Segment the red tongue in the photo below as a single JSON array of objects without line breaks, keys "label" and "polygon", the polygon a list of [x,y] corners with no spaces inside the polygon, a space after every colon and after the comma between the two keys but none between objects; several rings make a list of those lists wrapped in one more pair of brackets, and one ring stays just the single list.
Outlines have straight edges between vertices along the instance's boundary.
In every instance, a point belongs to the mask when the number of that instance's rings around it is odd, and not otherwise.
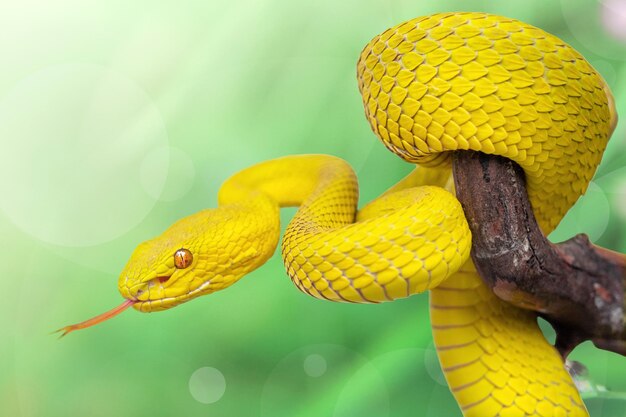
[{"label": "red tongue", "polygon": [[55,333],[60,332],[64,332],[59,336],[62,337],[73,331],[82,329],[87,328],[100,323],[114,317],[138,301],[136,300],[126,300],[125,302],[118,306],[108,311],[97,316],[82,322],[64,327],[54,332]]}]

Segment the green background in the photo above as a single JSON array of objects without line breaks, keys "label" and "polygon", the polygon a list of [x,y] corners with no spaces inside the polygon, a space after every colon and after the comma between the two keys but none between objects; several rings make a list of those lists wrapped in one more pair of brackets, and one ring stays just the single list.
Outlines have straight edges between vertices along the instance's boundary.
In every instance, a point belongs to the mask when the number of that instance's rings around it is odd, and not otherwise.
[{"label": "green background", "polygon": [[[216,205],[217,188],[227,176],[256,162],[287,154],[328,153],[347,159],[358,172],[364,203],[377,195],[412,168],[379,145],[365,120],[355,78],[355,65],[359,52],[373,36],[404,20],[438,11],[483,10],[521,19],[557,35],[579,50],[604,75],[615,93],[618,108],[626,110],[626,3],[616,0],[509,1],[337,0],[299,1],[281,0],[179,1],[26,1],[0,5],[0,142],[0,238],[3,246],[0,252],[0,415],[5,416],[341,416],[457,416],[461,415],[443,381],[433,349],[425,294],[383,305],[343,305],[316,300],[298,292],[285,275],[279,255],[227,291],[202,298],[166,312],[145,315],[130,310],[114,320],[59,340],[47,332],[92,316],[121,303],[116,279],[134,247],[185,215]],[[626,145],[623,139],[626,124],[620,123],[593,184],[552,237],[557,241],[585,231],[599,244],[626,253]],[[584,345],[572,354],[589,368],[590,383],[605,386],[617,393],[626,393],[626,359]],[[625,416],[626,400],[586,395],[592,416]],[[294,210],[283,212],[284,226]]]}]

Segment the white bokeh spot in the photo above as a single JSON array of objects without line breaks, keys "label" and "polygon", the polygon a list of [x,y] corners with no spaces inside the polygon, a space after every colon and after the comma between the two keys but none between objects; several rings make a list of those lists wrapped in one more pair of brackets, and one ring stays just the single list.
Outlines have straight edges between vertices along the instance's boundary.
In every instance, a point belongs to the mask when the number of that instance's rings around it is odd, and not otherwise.
[{"label": "white bokeh spot", "polygon": [[192,396],[198,402],[206,404],[211,404],[216,402],[221,399],[225,392],[226,386],[225,376],[217,369],[210,367],[203,367],[196,370],[191,376],[189,380],[189,389]]},{"label": "white bokeh spot", "polygon": [[431,343],[426,350],[424,354],[424,363],[425,369],[429,376],[438,384],[444,386],[448,386],[440,364],[434,344]]},{"label": "white bokeh spot", "polygon": [[319,377],[325,374],[327,368],[327,364],[326,359],[322,356],[318,354],[312,354],[307,356],[304,360],[303,365],[304,370],[307,375],[311,377]]},{"label": "white bokeh spot", "polygon": [[626,181],[618,186],[616,194],[617,194],[616,202],[615,207],[617,212],[622,219],[626,219]]},{"label": "white bokeh spot", "polygon": [[154,198],[163,201],[171,202],[182,198],[192,187],[196,172],[192,159],[188,154],[180,149],[169,146],[163,146],[152,150],[142,161],[140,172],[142,186],[147,193]]},{"label": "white bokeh spot", "polygon": [[626,30],[623,26],[626,22],[626,3],[622,0],[598,0],[594,1],[584,0],[561,0],[561,7],[564,20],[571,34],[580,45],[576,47],[581,54],[588,58],[590,52],[599,57],[616,61],[624,61],[626,57]]},{"label": "white bokeh spot", "polygon": [[600,0],[600,13],[602,22],[605,29],[616,39],[626,42],[626,1],[622,0]]},{"label": "white bokeh spot", "polygon": [[[383,376],[369,360],[359,353],[341,345],[327,344],[313,344],[296,349],[279,361],[269,375],[263,388],[260,413],[260,417],[290,417],[304,414],[343,417],[370,415],[381,417],[389,416],[390,402],[386,383]],[[301,398],[303,401],[292,401],[293,398]]]},{"label": "white bokeh spot", "polygon": [[[5,145],[0,157],[0,191],[3,196],[0,208],[14,224],[24,232],[46,242],[63,246],[89,246],[109,241],[122,235],[142,221],[154,206],[155,200],[144,192],[140,180],[140,168],[143,157],[153,149],[166,146],[168,141],[165,127],[160,113],[145,92],[133,81],[118,73],[102,66],[83,64],[66,64],[49,67],[22,79],[0,99],[0,135]],[[156,179],[152,187],[156,190],[163,187],[165,178]],[[162,165],[161,170],[167,174],[168,165]]]}]

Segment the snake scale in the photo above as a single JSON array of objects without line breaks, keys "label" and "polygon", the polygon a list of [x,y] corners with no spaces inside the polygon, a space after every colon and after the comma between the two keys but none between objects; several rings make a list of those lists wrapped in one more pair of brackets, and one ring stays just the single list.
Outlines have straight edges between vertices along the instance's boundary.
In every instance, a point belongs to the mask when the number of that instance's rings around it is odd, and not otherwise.
[{"label": "snake scale", "polygon": [[261,163],[233,175],[219,190],[219,208],[204,210],[177,222],[160,236],[138,246],[119,278],[119,290],[127,301],[119,307],[94,319],[64,328],[65,333],[103,321],[129,306],[145,312],[167,309],[194,298],[226,288],[270,258],[279,242],[279,207],[300,206],[282,240],[282,255],[289,277],[300,290],[322,300],[361,303],[389,301],[430,290],[430,311],[435,344],[446,380],[464,416],[588,416],[586,408],[558,353],[545,339],[532,312],[521,310],[497,299],[482,282],[469,258],[471,235],[451,180],[450,153],[455,151],[472,150],[511,158],[524,169],[530,201],[542,231],[549,233],[589,185],[617,119],[611,94],[603,79],[580,54],[559,39],[539,29],[513,19],[482,13],[443,13],[413,19],[389,29],[372,40],[363,50],[357,64],[358,83],[370,126],[386,147],[409,163],[418,164],[416,170],[374,201],[357,211],[358,180],[347,162],[328,155],[290,156]]}]

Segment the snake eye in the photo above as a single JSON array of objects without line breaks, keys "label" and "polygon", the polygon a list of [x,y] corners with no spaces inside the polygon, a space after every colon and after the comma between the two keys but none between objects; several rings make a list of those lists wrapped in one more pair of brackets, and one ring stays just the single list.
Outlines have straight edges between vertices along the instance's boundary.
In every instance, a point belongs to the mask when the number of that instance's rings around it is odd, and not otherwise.
[{"label": "snake eye", "polygon": [[193,260],[193,255],[189,250],[181,248],[174,253],[175,267],[178,269],[184,269],[190,266]]}]

